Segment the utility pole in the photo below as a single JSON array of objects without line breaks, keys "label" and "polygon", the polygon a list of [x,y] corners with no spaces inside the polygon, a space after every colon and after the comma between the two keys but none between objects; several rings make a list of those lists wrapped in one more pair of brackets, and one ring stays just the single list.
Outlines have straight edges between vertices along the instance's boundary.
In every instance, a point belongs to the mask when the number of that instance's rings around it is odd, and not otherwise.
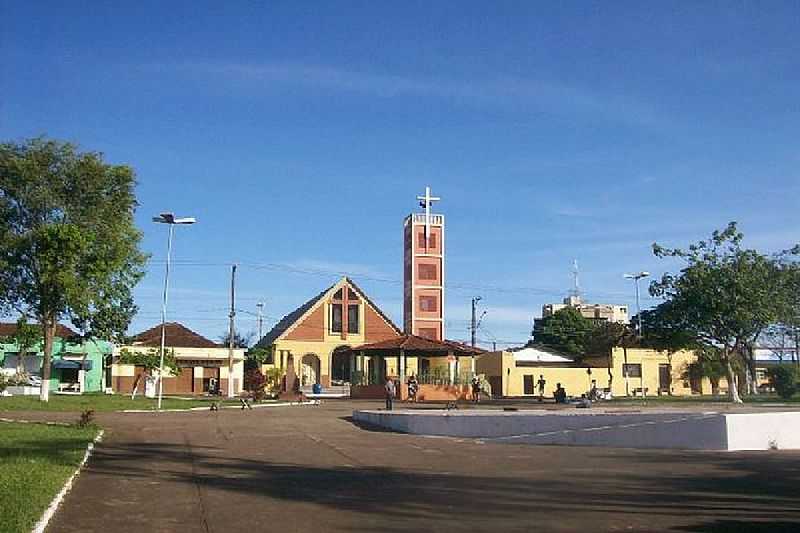
[{"label": "utility pole", "polygon": [[256,305],[258,309],[257,321],[258,323],[258,340],[260,341],[263,335],[263,320],[262,313],[263,315],[264,302],[260,302]]},{"label": "utility pole", "polygon": [[475,348],[476,344],[477,320],[476,313],[476,309],[477,303],[483,298],[479,297],[474,297],[471,301],[471,346]]},{"label": "utility pole", "polygon": [[[474,348],[476,345],[476,334],[478,326],[478,322],[476,319],[476,308],[477,304],[481,299],[481,297],[473,297],[471,301],[471,346]],[[474,376],[476,369],[475,359],[475,355],[473,354],[470,361],[470,368],[471,372]]]},{"label": "utility pole", "polygon": [[233,264],[231,272],[230,312],[229,315],[230,322],[229,327],[229,337],[228,370],[228,389],[227,396],[231,399],[234,395],[233,371],[234,359],[234,347],[235,327],[234,323],[235,313],[235,277],[237,265]]}]

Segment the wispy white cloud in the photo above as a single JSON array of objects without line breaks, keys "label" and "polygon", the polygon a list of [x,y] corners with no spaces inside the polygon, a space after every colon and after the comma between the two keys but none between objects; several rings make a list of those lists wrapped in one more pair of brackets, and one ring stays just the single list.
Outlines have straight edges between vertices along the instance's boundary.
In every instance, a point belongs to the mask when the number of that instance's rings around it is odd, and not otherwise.
[{"label": "wispy white cloud", "polygon": [[306,270],[321,273],[329,273],[334,275],[363,276],[373,278],[388,279],[390,276],[366,264],[332,261],[308,258],[284,262],[300,270]]},{"label": "wispy white cloud", "polygon": [[358,93],[384,98],[407,96],[428,96],[446,99],[457,103],[499,106],[542,113],[575,114],[591,116],[622,123],[660,127],[669,126],[675,119],[659,112],[651,105],[631,95],[623,95],[549,80],[507,77],[483,77],[479,79],[435,79],[363,72],[335,67],[294,63],[267,62],[263,63],[208,63],[191,62],[180,64],[163,64],[147,65],[146,68],[160,72],[183,72],[213,79],[218,82],[251,85],[266,88],[280,84]]}]

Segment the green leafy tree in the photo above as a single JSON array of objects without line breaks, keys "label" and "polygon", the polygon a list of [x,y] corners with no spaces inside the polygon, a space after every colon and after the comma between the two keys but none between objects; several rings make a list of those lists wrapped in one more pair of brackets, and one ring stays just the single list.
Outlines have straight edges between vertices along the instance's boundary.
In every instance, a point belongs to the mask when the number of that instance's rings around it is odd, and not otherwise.
[{"label": "green leafy tree", "polygon": [[26,316],[22,315],[16,322],[16,328],[13,334],[8,336],[7,341],[8,342],[16,345],[18,351],[17,368],[17,374],[21,376],[25,374],[25,370],[24,362],[29,352],[38,346],[42,342],[41,328],[36,325],[28,324]]},{"label": "green leafy tree", "polygon": [[533,341],[552,348],[567,354],[580,357],[587,353],[591,340],[591,335],[596,325],[590,320],[582,316],[578,310],[572,307],[565,307],[548,316],[536,321],[533,332]]},{"label": "green leafy tree", "polygon": [[253,348],[247,351],[246,355],[245,364],[246,369],[256,368],[260,369],[263,364],[270,364],[274,361],[272,347],[268,348],[256,347],[258,348]]},{"label": "green leafy tree", "polygon": [[695,349],[696,360],[688,364],[684,372],[684,378],[693,381],[700,381],[703,379],[708,379],[711,385],[713,395],[719,395],[719,386],[721,378],[726,376],[727,372],[726,366],[721,358],[720,349],[712,346],[702,346]]},{"label": "green leafy tree", "polygon": [[743,236],[738,230],[735,222],[731,222],[724,230],[714,232],[710,239],[690,245],[688,249],[667,248],[653,244],[654,255],[661,258],[675,258],[683,261],[686,266],[677,274],[667,273],[650,285],[650,294],[665,298],[671,308],[664,325],[677,331],[686,331],[697,344],[720,348],[720,361],[725,365],[728,382],[729,400],[740,403],[734,367],[737,360],[745,360],[748,346],[752,345],[764,329],[779,318],[782,285],[777,274],[776,261],[754,250],[741,248]]},{"label": "green leafy tree", "polygon": [[[642,347],[665,352],[670,355],[685,349],[694,349],[698,347],[697,343],[691,332],[676,326],[680,323],[674,317],[675,310],[671,302],[663,302],[655,308],[642,311],[641,316],[643,334],[641,340]],[[639,317],[638,315],[631,318],[631,323],[638,323]]]},{"label": "green leafy tree", "polygon": [[[147,373],[151,375],[160,368],[160,349],[152,348],[145,352],[136,350],[132,351],[127,349],[123,349],[120,354],[118,362],[121,364],[140,366],[144,367]],[[174,350],[167,348],[164,354],[164,368],[173,376],[180,374],[181,370],[177,363]]]},{"label": "green leafy tree", "polygon": [[264,374],[266,381],[266,386],[269,391],[274,394],[281,392],[281,388],[282,380],[284,372],[282,369],[275,367],[267,368]]},{"label": "green leafy tree", "polygon": [[[101,153],[79,152],[75,145],[38,137],[20,143],[0,143],[0,311],[9,312],[15,311],[36,318],[42,328],[44,349],[43,378],[46,384],[50,377],[50,365],[57,323],[68,320],[88,338],[116,338],[123,334],[136,310],[131,290],[142,277],[146,257],[138,250],[141,234],[132,223],[136,206],[134,173],[129,166],[105,164]],[[48,386],[42,386],[41,400],[48,401]]]},{"label": "green leafy tree", "polygon": [[[233,342],[234,348],[247,348],[252,342],[253,337],[255,336],[255,332],[243,333],[236,331],[234,333]],[[226,331],[224,334],[219,337],[221,344],[226,347],[229,346],[230,337],[230,333]]]},{"label": "green leafy tree", "polygon": [[627,349],[639,346],[639,340],[635,332],[629,325],[613,322],[604,321],[594,326],[592,330],[588,333],[587,350],[590,354],[597,355],[603,355],[607,357],[607,367],[609,388],[613,383],[612,361],[612,352],[614,347],[622,347],[624,360],[627,361]]},{"label": "green leafy tree", "polygon": [[767,376],[771,385],[782,399],[789,399],[798,391],[797,374],[797,370],[793,366],[785,365],[779,365],[767,369]]},{"label": "green leafy tree", "polygon": [[782,277],[783,289],[778,322],[771,327],[767,334],[771,339],[771,345],[785,348],[791,345],[792,350],[783,350],[778,354],[782,360],[787,351],[791,354],[791,360],[800,367],[800,264],[796,259],[800,254],[800,250],[796,247],[780,254],[778,259],[780,272]]}]

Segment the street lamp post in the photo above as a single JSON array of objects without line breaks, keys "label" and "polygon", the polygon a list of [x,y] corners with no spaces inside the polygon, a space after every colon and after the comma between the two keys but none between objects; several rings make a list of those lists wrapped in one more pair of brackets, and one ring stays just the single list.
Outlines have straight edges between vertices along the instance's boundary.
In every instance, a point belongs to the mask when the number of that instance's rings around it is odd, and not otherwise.
[{"label": "street lamp post", "polygon": [[633,279],[635,283],[635,293],[637,313],[638,325],[637,332],[639,337],[643,337],[642,324],[641,312],[640,303],[640,297],[639,280],[643,278],[647,277],[651,274],[645,271],[641,271],[641,272],[633,274],[624,274],[625,279]]},{"label": "street lamp post", "polygon": [[173,213],[165,212],[156,217],[151,218],[153,222],[165,224],[169,225],[168,240],[168,245],[162,304],[161,344],[160,353],[159,378],[158,384],[159,391],[158,396],[157,409],[161,411],[163,391],[163,378],[164,372],[166,311],[167,310],[169,278],[171,262],[171,255],[174,225],[188,225],[193,224],[197,221],[192,217],[176,218]]}]

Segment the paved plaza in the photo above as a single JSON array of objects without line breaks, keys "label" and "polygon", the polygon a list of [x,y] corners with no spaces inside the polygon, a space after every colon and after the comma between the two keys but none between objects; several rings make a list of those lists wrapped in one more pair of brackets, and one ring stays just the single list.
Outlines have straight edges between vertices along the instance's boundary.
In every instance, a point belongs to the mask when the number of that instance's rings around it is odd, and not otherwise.
[{"label": "paved plaza", "polygon": [[285,531],[323,532],[342,531],[800,531],[800,453],[783,451],[724,453],[479,443],[471,439],[436,438],[379,431],[354,425],[350,417],[353,409],[378,408],[377,402],[329,401],[322,405],[237,411],[143,414],[102,414],[97,417],[108,432],[50,526],[47,532],[162,532]]}]

